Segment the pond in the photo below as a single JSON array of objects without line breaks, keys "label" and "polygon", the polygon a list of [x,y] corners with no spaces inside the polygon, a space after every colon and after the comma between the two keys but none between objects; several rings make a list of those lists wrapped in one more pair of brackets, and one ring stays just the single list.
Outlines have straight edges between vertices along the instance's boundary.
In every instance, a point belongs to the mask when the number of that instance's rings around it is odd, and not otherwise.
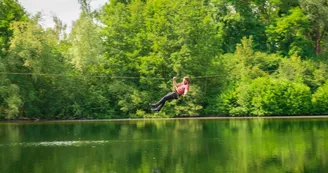
[{"label": "pond", "polygon": [[115,173],[129,173],[133,172],[148,173],[166,173],[173,172],[182,173],[239,172],[243,173],[284,172],[326,172],[328,168],[328,119],[324,118],[310,119],[269,119],[256,118],[252,119],[194,119],[160,120],[105,121],[78,121],[56,122],[20,123],[0,123],[0,172],[7,173],[43,173],[47,172],[92,173],[108,172]]}]

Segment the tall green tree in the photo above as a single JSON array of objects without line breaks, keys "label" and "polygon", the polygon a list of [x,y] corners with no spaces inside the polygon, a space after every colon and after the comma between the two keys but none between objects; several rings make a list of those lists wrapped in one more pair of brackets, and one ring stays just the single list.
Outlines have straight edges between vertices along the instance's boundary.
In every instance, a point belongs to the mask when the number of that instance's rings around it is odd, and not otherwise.
[{"label": "tall green tree", "polygon": [[29,73],[32,75],[10,75],[9,78],[12,84],[14,84],[18,86],[20,93],[20,97],[22,104],[20,115],[33,117],[42,115],[46,106],[42,106],[44,102],[43,97],[48,94],[51,95],[52,84],[54,81],[50,78],[46,76],[41,76],[37,74],[59,74],[65,72],[64,68],[62,54],[58,51],[57,46],[59,42],[57,35],[53,30],[45,30],[38,24],[34,20],[29,22],[16,22],[12,23],[13,36],[11,40],[11,43],[5,63],[7,66],[7,70],[11,72],[22,73]]},{"label": "tall green tree", "polygon": [[21,104],[19,93],[19,87],[16,85],[11,83],[10,79],[8,79],[8,75],[4,73],[9,72],[7,67],[8,63],[7,56],[11,37],[13,36],[13,32],[10,26],[11,26],[12,22],[18,21],[22,21],[27,20],[27,16],[22,6],[15,0],[0,0],[0,73],[1,71],[0,78],[0,118],[2,115],[6,115],[6,118],[13,118],[18,115]]},{"label": "tall green tree", "polygon": [[68,61],[76,68],[76,70],[82,73],[87,73],[91,71],[95,72],[95,68],[103,63],[104,47],[103,47],[101,31],[101,27],[94,23],[94,19],[89,14],[82,12],[80,18],[74,22],[72,30],[69,36],[69,44],[72,46],[69,50],[69,57]]},{"label": "tall green tree", "polygon": [[268,26],[266,32],[268,36],[268,40],[270,47],[270,52],[276,52],[284,56],[290,56],[294,55],[304,57],[310,57],[315,54],[311,48],[313,47],[311,37],[309,34],[311,29],[310,24],[308,18],[304,13],[299,7],[294,7],[296,8],[290,9],[288,14],[285,14],[275,19],[275,22]]},{"label": "tall green tree", "polygon": [[[210,6],[212,13],[213,18],[218,30],[218,34],[222,40],[222,48],[224,53],[231,53],[235,51],[235,47],[237,43],[239,43],[243,36],[253,36],[254,41],[254,49],[266,51],[266,41],[265,28],[266,22],[263,22],[265,14],[258,10],[266,3],[262,1],[256,1],[257,5],[254,1],[232,0],[211,0]],[[268,10],[270,8],[264,7]]]},{"label": "tall green tree", "polygon": [[308,15],[312,25],[311,30],[311,37],[312,39],[315,43],[315,51],[316,55],[320,55],[322,51],[321,47],[323,39],[327,39],[326,34],[327,36],[328,29],[328,25],[327,27],[328,20],[326,16],[328,16],[328,4],[326,0],[300,0],[300,4],[302,8],[306,13]]},{"label": "tall green tree", "polygon": [[3,58],[6,52],[9,47],[9,42],[10,38],[12,35],[12,31],[10,27],[11,22],[15,21],[19,21],[26,20],[27,18],[26,12],[24,11],[23,7],[19,4],[17,0],[1,0],[0,3],[0,59]]}]

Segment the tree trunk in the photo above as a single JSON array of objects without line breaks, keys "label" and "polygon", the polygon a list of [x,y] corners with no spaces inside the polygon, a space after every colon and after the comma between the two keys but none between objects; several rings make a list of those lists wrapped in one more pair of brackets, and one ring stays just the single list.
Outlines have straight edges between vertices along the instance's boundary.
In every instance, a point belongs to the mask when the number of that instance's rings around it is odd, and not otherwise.
[{"label": "tree trunk", "polygon": [[[322,38],[323,33],[320,32],[320,26],[321,25],[317,24],[316,35],[316,39],[315,37],[316,41],[316,45],[315,52],[317,56],[321,54],[321,47],[320,43]],[[323,31],[324,33],[324,30]]]},{"label": "tree trunk", "polygon": [[321,51],[320,45],[321,37],[317,37],[316,42],[316,48],[315,52],[317,56],[320,55]]}]

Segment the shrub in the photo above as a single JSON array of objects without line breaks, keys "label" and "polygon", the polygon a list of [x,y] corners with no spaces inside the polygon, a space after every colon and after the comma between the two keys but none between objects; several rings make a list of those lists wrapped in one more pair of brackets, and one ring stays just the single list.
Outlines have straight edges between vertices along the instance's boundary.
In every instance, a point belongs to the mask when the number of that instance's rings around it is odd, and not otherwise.
[{"label": "shrub", "polygon": [[313,112],[317,114],[328,114],[328,79],[325,84],[318,88],[314,94],[313,95],[312,102],[313,100]]},{"label": "shrub", "polygon": [[311,95],[310,88],[304,84],[291,82],[292,81],[278,79],[274,79],[267,77],[262,77],[251,81],[249,84],[244,84],[239,86],[236,91],[236,95],[238,106],[230,110],[230,114],[241,115],[255,115],[259,116],[268,115],[285,115],[306,114],[310,112],[311,108]]}]

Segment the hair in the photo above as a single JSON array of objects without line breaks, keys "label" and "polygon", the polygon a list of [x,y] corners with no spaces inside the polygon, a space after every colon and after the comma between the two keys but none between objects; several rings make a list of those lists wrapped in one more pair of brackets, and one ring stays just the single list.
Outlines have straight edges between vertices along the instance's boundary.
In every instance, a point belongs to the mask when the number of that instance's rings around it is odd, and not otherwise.
[{"label": "hair", "polygon": [[186,79],[189,85],[190,81],[190,78],[186,76],[183,78]]}]

